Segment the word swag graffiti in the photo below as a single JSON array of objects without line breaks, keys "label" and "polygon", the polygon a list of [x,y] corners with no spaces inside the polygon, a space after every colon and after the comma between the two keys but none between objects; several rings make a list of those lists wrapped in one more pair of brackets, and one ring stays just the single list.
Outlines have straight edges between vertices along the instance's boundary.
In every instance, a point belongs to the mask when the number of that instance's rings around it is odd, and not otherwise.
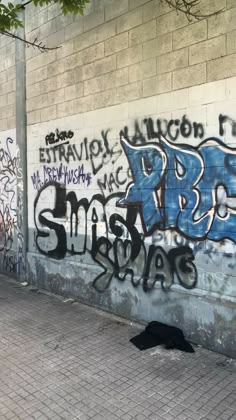
[{"label": "word swag graffiti", "polygon": [[[134,287],[141,285],[146,292],[154,288],[155,283],[159,281],[163,289],[169,289],[173,283],[175,276],[184,288],[194,288],[197,282],[197,271],[193,262],[194,258],[192,251],[189,247],[183,246],[166,252],[162,247],[151,244],[148,248],[144,242],[144,235],[139,232],[136,226],[138,214],[138,208],[123,210],[121,214],[113,210],[116,206],[117,201],[121,198],[121,193],[113,194],[106,198],[100,194],[94,195],[90,201],[86,198],[78,199],[73,191],[67,192],[66,187],[56,182],[50,182],[42,187],[37,195],[34,206],[34,220],[37,231],[36,238],[36,244],[39,251],[49,257],[62,259],[69,255],[82,255],[88,252],[96,263],[104,270],[94,279],[93,284],[97,291],[103,291],[109,287],[113,277],[121,281],[130,280]],[[49,194],[53,199],[51,207],[44,208],[45,199]],[[69,223],[68,229],[64,220],[68,217]]]}]

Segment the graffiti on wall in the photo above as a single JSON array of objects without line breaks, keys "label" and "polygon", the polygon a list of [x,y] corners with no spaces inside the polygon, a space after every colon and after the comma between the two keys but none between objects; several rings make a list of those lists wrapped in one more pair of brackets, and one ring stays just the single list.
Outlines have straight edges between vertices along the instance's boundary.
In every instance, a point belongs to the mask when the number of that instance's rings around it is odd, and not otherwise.
[{"label": "graffiti on wall", "polygon": [[[23,237],[21,231],[21,218],[22,204],[17,194],[17,176],[19,180],[22,175],[19,166],[19,158],[16,153],[13,139],[9,137],[0,146],[0,264],[2,269],[9,272],[20,273],[23,267]],[[18,250],[16,253],[16,243],[18,243]]]},{"label": "graffiti on wall", "polygon": [[[45,139],[47,147],[39,147],[39,161],[41,166],[31,177],[34,189],[38,191],[34,203],[35,243],[39,252],[49,257],[59,259],[88,254],[100,270],[92,283],[96,290],[103,291],[110,286],[112,279],[129,282],[135,287],[141,286],[145,292],[152,290],[158,282],[164,290],[168,290],[175,282],[187,289],[196,287],[198,275],[194,260],[195,250],[201,249],[201,242],[207,240],[219,242],[227,238],[236,243],[236,233],[234,228],[236,213],[236,184],[233,179],[236,174],[236,149],[229,147],[219,139],[214,137],[205,139],[204,125],[183,115],[180,119],[171,120],[147,118],[140,121],[134,121],[133,130],[125,125],[120,131],[120,141],[110,138],[110,130],[102,131],[99,137],[90,141],[86,138],[74,144],[69,142],[72,130],[52,133]],[[224,136],[229,131],[236,136],[236,122],[228,116],[221,114],[218,119],[219,135]],[[174,247],[169,243],[164,247],[149,240],[154,232],[160,234],[167,231],[173,231],[175,235]],[[189,137],[200,140],[198,146],[188,144]],[[50,204],[46,207],[47,197],[50,197]],[[180,243],[178,238],[184,238],[185,243]],[[190,240],[195,244],[190,247]],[[89,194],[84,192],[85,187]]]},{"label": "graffiti on wall", "polygon": [[[50,144],[55,144],[54,148],[55,147],[58,147],[58,141],[60,145],[65,144],[69,144],[69,139],[73,138],[74,134],[74,132],[70,130],[68,132],[64,130],[65,131],[60,131],[57,129],[56,128],[55,132],[56,133],[52,132],[45,136],[45,142],[46,146]],[[66,143],[61,143],[61,142],[65,142]]]},{"label": "graffiti on wall", "polygon": [[[196,148],[186,144],[177,146],[163,138],[157,143],[144,146],[132,146],[125,140],[121,140],[125,152],[133,175],[133,181],[128,187],[125,196],[118,203],[125,206],[139,205],[146,234],[152,233],[154,229],[175,229],[190,239],[199,240],[208,239],[218,241],[228,238],[236,242],[236,232],[234,228],[236,221],[236,187],[235,182],[236,150],[225,146],[221,141],[214,138],[206,139]],[[222,170],[221,161],[224,166],[224,172]]]},{"label": "graffiti on wall", "polygon": [[105,165],[111,162],[113,165],[122,152],[117,142],[110,148],[108,136],[109,130],[101,131],[101,139],[93,139],[90,143],[86,137],[78,144],[68,144],[69,142],[62,144],[60,144],[56,147],[40,147],[39,152],[39,159],[40,163],[45,163],[49,164],[53,163],[62,162],[69,164],[79,161],[89,161],[91,165],[93,175],[96,175],[101,168]]},{"label": "graffiti on wall", "polygon": [[[114,194],[106,198],[100,194],[94,195],[90,201],[86,198],[77,200],[76,194],[72,191],[67,192],[66,187],[56,182],[50,182],[38,192],[34,206],[34,217],[36,229],[36,244],[39,251],[46,256],[63,260],[68,255],[82,255],[89,252],[93,259],[103,270],[94,280],[93,284],[97,291],[102,291],[108,288],[113,278],[123,281],[130,280],[134,288],[141,284],[145,292],[152,289],[158,280],[164,289],[169,289],[173,283],[175,273],[180,284],[186,288],[194,288],[197,282],[197,271],[193,262],[194,258],[191,248],[184,246],[172,249],[168,253],[160,246],[151,245],[147,248],[144,242],[144,236],[137,230],[136,221],[138,214],[138,209],[125,210],[122,215],[114,211],[115,205],[121,194]],[[53,206],[49,208],[44,209],[44,199],[48,194],[54,197]],[[69,228],[66,229],[62,220],[69,217]],[[70,211],[68,215],[68,203]]]},{"label": "graffiti on wall", "polygon": [[74,168],[70,168],[70,166],[61,164],[60,163],[59,167],[55,166],[43,165],[42,169],[35,171],[31,177],[34,189],[39,190],[42,186],[51,181],[59,182],[69,186],[71,184],[76,185],[83,185],[89,187],[92,181],[92,177],[91,172],[86,172],[83,164],[78,166]]}]

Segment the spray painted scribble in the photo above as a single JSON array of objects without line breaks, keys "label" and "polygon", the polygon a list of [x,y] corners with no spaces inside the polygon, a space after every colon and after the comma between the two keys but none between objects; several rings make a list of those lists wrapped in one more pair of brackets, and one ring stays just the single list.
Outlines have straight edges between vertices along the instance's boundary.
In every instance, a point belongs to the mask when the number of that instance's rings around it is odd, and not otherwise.
[{"label": "spray painted scribble", "polygon": [[[142,216],[145,233],[150,234],[156,229],[175,229],[182,234],[191,239],[198,240],[208,239],[218,241],[228,238],[236,242],[236,231],[235,227],[236,221],[236,186],[235,182],[236,150],[225,146],[221,141],[215,138],[209,138],[201,143],[197,148],[185,144],[177,146],[162,138],[158,143],[142,146],[132,146],[126,140],[122,140],[122,145],[130,165],[133,176],[133,182],[128,186],[125,197],[119,200],[119,205],[126,206],[139,206]],[[220,167],[219,162],[223,162],[224,170]]]},{"label": "spray painted scribble", "polygon": [[[19,158],[17,155],[13,144],[14,142],[12,138],[8,137],[3,145],[0,149],[0,258],[2,269],[9,272],[20,273],[23,268],[23,238],[20,231],[21,217],[20,219],[21,204],[17,198],[17,176],[19,179],[22,175],[19,166]],[[18,252],[16,252],[16,241],[18,244]]]},{"label": "spray painted scribble", "polygon": [[38,190],[45,184],[51,181],[60,182],[66,185],[84,185],[85,187],[89,187],[92,181],[92,177],[91,173],[84,170],[84,164],[80,165],[75,168],[71,168],[68,166],[61,163],[58,167],[43,165],[42,169],[35,172],[33,174],[31,177],[34,189]]},{"label": "spray painted scribble", "polygon": [[[73,131],[69,130],[68,132],[66,131],[61,131],[61,132],[57,129],[56,128],[55,133],[52,132],[45,137],[45,142],[46,146],[50,144],[50,145],[55,144],[55,147],[59,146],[55,143],[61,142],[64,142],[65,140],[73,138],[74,134]],[[68,144],[69,142],[69,141],[65,143],[63,144]]]}]

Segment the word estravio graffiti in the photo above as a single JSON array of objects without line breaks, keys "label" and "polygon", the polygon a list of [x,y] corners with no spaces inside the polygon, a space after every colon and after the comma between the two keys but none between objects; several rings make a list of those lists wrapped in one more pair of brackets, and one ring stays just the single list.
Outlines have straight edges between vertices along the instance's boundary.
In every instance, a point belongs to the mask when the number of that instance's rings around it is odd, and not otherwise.
[{"label": "word estravio graffiti", "polygon": [[45,143],[46,145],[51,144],[49,145],[57,143],[61,141],[66,141],[64,140],[73,138],[74,134],[73,131],[69,130],[68,132],[66,131],[61,131],[61,132],[57,129],[56,128],[55,133],[51,132],[50,134],[46,135],[45,139]]},{"label": "word estravio graffiti", "polygon": [[33,173],[31,177],[34,189],[38,190],[45,184],[51,181],[55,181],[60,182],[66,185],[74,184],[80,185],[84,185],[88,187],[91,183],[92,177],[90,172],[85,172],[83,164],[75,168],[70,169],[68,166],[65,166],[61,163],[59,167],[50,167],[45,165],[44,164],[40,172],[39,170]]},{"label": "word estravio graffiti", "polygon": [[219,139],[213,138],[206,139],[197,147],[184,144],[177,146],[163,138],[157,143],[144,146],[131,146],[125,139],[121,140],[122,144],[132,171],[133,181],[127,188],[125,197],[119,200],[119,206],[139,206],[142,215],[143,227],[146,234],[151,234],[154,229],[166,230],[172,228],[183,234],[189,239],[202,240],[207,238],[216,241],[228,238],[236,242],[236,184],[235,180],[236,170],[236,150],[225,146]]},{"label": "word estravio graffiti", "polygon": [[43,148],[39,148],[39,159],[40,163],[47,163],[47,164],[59,162],[63,162],[69,163],[74,161],[78,161],[85,160],[91,162],[93,174],[96,175],[103,165],[108,164],[110,161],[114,164],[122,152],[117,141],[111,148],[109,145],[108,138],[108,134],[109,130],[101,132],[102,140],[94,139],[89,143],[87,137],[78,145],[65,144],[63,145],[59,144],[58,147]]},{"label": "word estravio graffiti", "polygon": [[[197,282],[197,271],[193,262],[194,258],[192,250],[188,247],[180,247],[166,252],[159,246],[149,245],[148,250],[144,243],[144,236],[139,233],[135,225],[138,213],[138,208],[123,209],[124,217],[113,210],[117,200],[121,197],[121,193],[112,194],[108,199],[100,194],[94,195],[90,202],[85,198],[77,200],[76,194],[72,191],[67,193],[65,186],[52,182],[43,187],[38,193],[34,205],[34,219],[37,232],[36,237],[36,244],[39,251],[46,256],[63,260],[68,255],[81,255],[88,252],[96,263],[102,268],[102,272],[94,279],[93,284],[97,291],[101,292],[108,288],[113,277],[121,281],[129,280],[134,287],[141,286],[145,292],[154,288],[156,282],[160,282],[163,289],[169,289],[173,283],[175,275],[180,283],[184,288],[194,288]],[[44,198],[49,195],[55,199],[50,208],[44,208]],[[65,218],[69,219],[70,227],[68,232],[64,225]]]}]

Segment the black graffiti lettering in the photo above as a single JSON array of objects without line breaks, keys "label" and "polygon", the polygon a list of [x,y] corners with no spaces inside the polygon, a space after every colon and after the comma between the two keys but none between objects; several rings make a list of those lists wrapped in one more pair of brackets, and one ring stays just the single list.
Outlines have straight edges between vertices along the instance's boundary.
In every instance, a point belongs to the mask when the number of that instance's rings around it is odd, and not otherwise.
[{"label": "black graffiti lettering", "polygon": [[[54,148],[50,148],[51,152],[52,150],[53,158],[53,159],[54,164],[57,160],[56,155],[58,151],[58,149]],[[49,153],[49,149],[47,149],[47,153]]]},{"label": "black graffiti lettering", "polygon": [[138,121],[135,121],[134,124],[134,135],[130,136],[129,135],[129,130],[127,126],[125,126],[123,130],[120,130],[120,134],[119,132],[120,138],[124,138],[130,142],[130,144],[137,145],[141,145],[146,143],[146,139],[141,130]]},{"label": "black graffiti lettering", "polygon": [[58,150],[59,152],[59,161],[62,161],[63,158],[68,164],[69,162],[69,161],[68,157],[65,152],[65,147],[62,145],[61,144]]},{"label": "black graffiti lettering", "polygon": [[67,157],[69,163],[70,160],[70,158],[71,156],[74,161],[76,160],[76,157],[74,153],[74,150],[71,145],[68,145],[67,152]]},{"label": "black graffiti lettering", "polygon": [[193,125],[194,134],[194,138],[195,138],[199,137],[200,139],[204,137],[204,128],[202,124],[200,123],[198,123],[194,122]]},{"label": "black graffiti lettering", "polygon": [[103,149],[100,141],[95,139],[90,143],[89,147],[90,153],[92,157],[96,157],[101,153],[103,152]]},{"label": "black graffiti lettering", "polygon": [[[42,187],[35,200],[34,207],[36,209],[39,203],[42,192],[46,189],[52,187],[55,193],[55,201],[53,209],[47,208],[39,212],[34,214],[35,219],[35,225],[37,229],[36,240],[36,244],[39,250],[42,254],[47,255],[51,257],[61,259],[65,257],[67,249],[66,242],[66,232],[64,226],[54,221],[50,220],[46,217],[47,213],[52,215],[55,219],[60,218],[65,216],[66,212],[66,192],[64,188],[59,184],[52,181]],[[48,250],[46,245],[44,249],[42,246],[42,241],[38,240],[41,238],[47,238],[47,241],[50,236],[50,232],[48,229],[44,229],[44,227],[49,228],[49,230],[53,230],[55,233],[57,238],[57,242],[52,250]]]},{"label": "black graffiti lettering", "polygon": [[138,121],[135,121],[135,122],[134,126],[135,130],[134,134],[131,140],[131,144],[137,145],[140,144],[140,145],[145,144],[146,140],[143,134],[140,129]]},{"label": "black graffiti lettering", "polygon": [[88,145],[88,139],[86,138],[84,138],[84,142],[86,154],[86,160],[90,159],[89,158]]},{"label": "black graffiti lettering", "polygon": [[[120,147],[117,142],[110,149],[108,137],[109,130],[101,131],[102,140],[95,139],[88,143],[88,139],[86,137],[77,147],[75,144],[71,145],[67,142],[62,144],[58,144],[53,147],[39,149],[39,159],[40,163],[63,162],[69,163],[70,162],[85,160],[90,160],[93,170],[93,174],[97,174],[102,167],[110,162],[114,163],[118,159],[122,152]],[[66,132],[56,132],[58,141],[66,137],[71,139],[73,132]],[[51,135],[46,136],[48,144],[53,141],[57,141],[53,137],[54,133],[49,134]]]},{"label": "black graffiti lettering", "polygon": [[219,117],[219,135],[222,136],[224,135],[224,124],[228,119],[228,117],[224,115],[220,114]]},{"label": "black graffiti lettering", "polygon": [[229,124],[231,128],[231,132],[232,136],[236,136],[236,121],[231,118],[231,117],[221,114],[219,116],[219,135],[222,136],[225,134],[225,126],[227,122]]},{"label": "black graffiti lettering", "polygon": [[102,160],[96,167],[95,164],[95,158],[99,156],[99,154],[103,154],[103,148],[101,142],[101,141],[94,139],[90,144],[89,146],[91,163],[92,165],[93,174],[96,175],[98,171],[102,168],[103,164]]},{"label": "black graffiti lettering", "polygon": [[[74,192],[66,193],[66,189],[59,183],[51,181],[38,192],[34,205],[34,214],[36,230],[36,244],[40,252],[53,258],[62,259],[68,254],[72,255],[89,253],[94,260],[103,270],[93,281],[93,285],[97,291],[101,292],[108,288],[113,278],[122,281],[130,281],[134,287],[142,286],[145,292],[155,289],[156,282],[160,283],[161,287],[166,290],[170,288],[174,281],[175,275],[182,286],[186,288],[195,287],[197,279],[197,272],[193,262],[194,257],[191,250],[187,247],[181,250],[174,250],[168,254],[159,246],[150,245],[147,252],[144,240],[144,236],[139,233],[135,225],[139,209],[134,207],[125,210],[125,217],[113,212],[108,219],[106,212],[111,200],[118,199],[123,195],[119,193],[113,194],[106,198],[102,195],[96,194],[90,202],[85,198],[78,200]],[[52,208],[42,209],[41,196],[48,189],[50,195],[54,194],[54,204]],[[70,233],[66,233],[64,226],[58,220],[67,216],[68,207],[66,203],[70,203]],[[55,245],[48,248],[48,241],[50,237],[50,231],[54,232],[57,239]],[[104,226],[104,234],[98,234],[98,227],[102,222]],[[45,245],[42,243],[45,238]],[[89,234],[89,242],[87,238]]]},{"label": "black graffiti lettering", "polygon": [[45,163],[46,161],[46,159],[44,157],[44,153],[45,149],[43,148],[39,148],[39,159],[40,163]]},{"label": "black graffiti lettering", "polygon": [[47,164],[51,163],[51,157],[48,149],[45,149],[45,150],[47,157],[46,163],[49,163]]},{"label": "black graffiti lettering", "polygon": [[[80,152],[78,152],[78,150],[76,146],[74,145],[72,145],[73,150],[74,154],[74,156],[77,158],[75,159],[74,157],[74,160],[78,159],[76,160],[80,160],[78,161],[82,160],[83,154],[83,150],[85,146],[85,143],[81,143],[79,147],[80,147]],[[88,160],[88,159],[89,158],[85,159]]]},{"label": "black graffiti lettering", "polygon": [[[156,138],[161,139],[161,137],[167,137],[172,141],[176,141],[180,135],[185,138],[190,137],[193,132],[195,138],[197,137],[202,138],[204,135],[204,129],[202,123],[192,122],[184,115],[181,120],[177,119],[165,120],[167,119],[156,119],[156,126],[154,129],[154,122],[152,118],[143,119],[146,126],[147,132],[147,137],[149,141]],[[123,137],[127,140],[132,144],[134,144],[124,135]]]},{"label": "black graffiti lettering", "polygon": [[104,174],[104,176],[103,180],[99,179],[98,178],[97,183],[102,192],[105,190],[108,190],[109,192],[113,191],[111,189],[111,187],[108,180],[108,175],[106,174]]},{"label": "black graffiti lettering", "polygon": [[196,267],[193,262],[194,258],[193,252],[191,248],[187,246],[180,246],[179,248],[173,249],[169,251],[169,257],[172,264],[172,270],[176,272],[179,281],[182,286],[188,289],[194,288],[197,283],[197,272]]},{"label": "black graffiti lettering", "polygon": [[129,172],[128,174],[129,170],[130,169],[126,170],[126,173],[122,175],[122,172],[124,172],[124,170],[122,166],[120,166],[115,170],[115,174],[111,173],[109,174],[105,173],[102,179],[100,178],[97,179],[97,184],[103,194],[104,192],[105,191],[114,192],[115,189],[119,189],[122,186],[127,182],[128,177],[130,177]]},{"label": "black graffiti lettering", "polygon": [[120,185],[124,185],[127,181],[127,177],[126,177],[121,180],[119,176],[120,171],[123,171],[123,167],[121,166],[119,166],[116,171],[116,184]]},{"label": "black graffiti lettering", "polygon": [[144,124],[146,125],[147,131],[147,135],[149,140],[152,139],[156,138],[160,138],[161,134],[162,133],[160,129],[159,124],[157,124],[158,131],[156,131],[154,130],[154,126],[153,119],[151,118],[147,118],[149,119],[144,119]]},{"label": "black graffiti lettering", "polygon": [[109,130],[104,131],[102,130],[101,134],[103,141],[105,149],[107,155],[111,155],[112,151],[109,146],[108,138],[108,134]]},{"label": "black graffiti lettering", "polygon": [[121,139],[122,138],[123,138],[127,140],[128,141],[130,141],[129,137],[128,128],[126,125],[123,130],[120,130],[119,134]]},{"label": "black graffiti lettering", "polygon": [[[45,140],[45,144],[47,145],[51,145],[59,142],[60,141],[64,141],[67,139],[71,139],[74,135],[74,134],[70,129],[68,132],[66,131],[65,130],[60,132],[57,128],[55,131],[55,133],[51,132],[50,134],[46,135]],[[56,147],[57,147],[57,145],[53,146]],[[69,143],[68,141],[67,143]]]},{"label": "black graffiti lettering", "polygon": [[160,133],[159,135],[159,139],[161,135],[165,137],[168,135],[168,121],[165,119],[161,120],[163,119],[157,119],[156,123],[157,125],[158,132]]},{"label": "black graffiti lettering", "polygon": [[185,137],[185,138],[190,136],[192,131],[192,126],[190,122],[186,117],[186,115],[184,115],[182,119],[182,121],[180,127],[180,131],[182,136]]},{"label": "black graffiti lettering", "polygon": [[151,245],[149,249],[146,267],[145,272],[143,287],[146,292],[154,287],[156,282],[159,281],[161,282],[162,288],[166,289],[170,288],[173,282],[173,274],[171,270],[171,266],[168,260],[168,257],[165,251],[159,246]]},{"label": "black graffiti lettering", "polygon": [[46,135],[45,139],[45,143],[46,145],[54,143],[55,135],[55,133],[51,133],[48,135]]},{"label": "black graffiti lettering", "polygon": [[111,173],[110,176],[110,180],[109,180],[111,188],[111,191],[113,191],[113,187],[111,186],[116,185],[114,186],[118,187],[118,185],[115,180],[113,173]]},{"label": "black graffiti lettering", "polygon": [[170,140],[174,141],[177,140],[177,139],[179,135],[179,129],[177,128],[175,128],[175,134],[173,134],[171,130],[173,125],[174,126],[178,127],[177,126],[179,125],[180,121],[178,120],[170,120],[167,126],[167,130],[168,136],[170,139]]}]

